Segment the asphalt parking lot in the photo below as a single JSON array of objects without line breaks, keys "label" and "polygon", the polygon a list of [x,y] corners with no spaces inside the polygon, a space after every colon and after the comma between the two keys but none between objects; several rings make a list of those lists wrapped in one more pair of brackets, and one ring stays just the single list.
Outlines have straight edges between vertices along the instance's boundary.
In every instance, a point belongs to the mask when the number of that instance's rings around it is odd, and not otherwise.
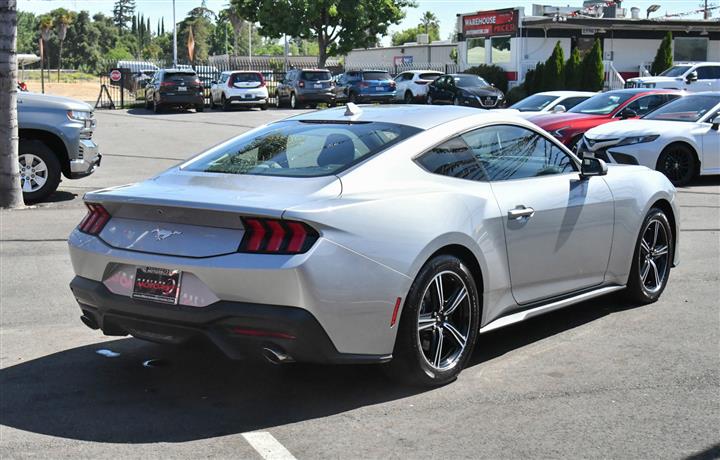
[{"label": "asphalt parking lot", "polygon": [[397,387],[374,366],[296,366],[287,368],[230,361],[211,349],[171,348],[127,338],[107,338],[79,323],[79,309],[67,285],[73,277],[65,239],[85,213],[80,197],[89,190],[141,180],[229,137],[291,113],[287,110],[155,114],[139,109],[98,112],[96,138],[104,155],[102,166],[94,175],[80,181],[64,181],[50,202],[29,209],[0,212],[0,238],[0,439],[2,458],[211,458],[354,458],[720,458],[720,178],[704,178],[678,191],[681,214],[681,265],[672,271],[668,287],[659,303],[641,307],[624,304],[615,296],[596,299],[528,322],[482,335],[471,363],[455,383],[433,390]]}]

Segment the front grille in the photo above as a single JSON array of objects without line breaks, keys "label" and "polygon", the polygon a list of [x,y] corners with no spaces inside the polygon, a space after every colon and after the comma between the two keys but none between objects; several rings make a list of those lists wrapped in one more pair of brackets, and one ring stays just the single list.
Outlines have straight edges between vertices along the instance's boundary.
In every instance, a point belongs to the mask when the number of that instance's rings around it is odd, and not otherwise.
[{"label": "front grille", "polygon": [[497,104],[497,97],[491,96],[481,96],[483,97],[479,97],[480,104],[484,107],[495,107]]},{"label": "front grille", "polygon": [[77,159],[81,159],[80,160],[84,159],[84,154],[85,154],[84,150],[85,150],[83,145],[81,142],[80,145],[78,147]]}]

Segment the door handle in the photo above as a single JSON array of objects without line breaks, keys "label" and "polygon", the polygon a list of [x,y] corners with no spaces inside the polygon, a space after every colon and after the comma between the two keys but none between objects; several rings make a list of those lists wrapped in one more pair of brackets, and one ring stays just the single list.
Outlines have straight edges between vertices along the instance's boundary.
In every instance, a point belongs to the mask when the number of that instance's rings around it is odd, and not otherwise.
[{"label": "door handle", "polygon": [[526,217],[528,218],[533,216],[535,212],[533,208],[529,207],[525,207],[524,205],[519,205],[513,209],[508,211],[508,215],[509,219],[514,220],[519,220]]}]

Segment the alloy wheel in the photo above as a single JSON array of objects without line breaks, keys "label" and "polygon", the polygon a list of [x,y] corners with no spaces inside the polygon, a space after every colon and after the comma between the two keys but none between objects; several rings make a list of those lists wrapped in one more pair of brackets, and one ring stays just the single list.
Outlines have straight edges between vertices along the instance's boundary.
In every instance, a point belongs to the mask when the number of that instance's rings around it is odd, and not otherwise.
[{"label": "alloy wheel", "polygon": [[458,363],[467,345],[473,319],[472,314],[471,301],[466,284],[457,274],[451,271],[444,271],[435,275],[426,287],[422,299],[422,304],[418,310],[417,335],[424,359],[433,368],[440,371],[448,370]]},{"label": "alloy wheel", "polygon": [[642,234],[640,243],[639,260],[640,279],[644,290],[651,294],[658,292],[662,287],[668,272],[670,253],[669,255],[670,238],[664,225],[659,219],[655,218],[648,222]]},{"label": "alloy wheel", "polygon": [[407,104],[411,104],[413,101],[413,96],[411,92],[409,91],[407,91],[404,96],[404,102]]},{"label": "alloy wheel", "polygon": [[689,153],[679,149],[668,151],[663,157],[659,169],[674,183],[684,183],[692,173],[692,159]]},{"label": "alloy wheel", "polygon": [[296,97],[294,93],[291,93],[290,100],[290,105],[291,109],[295,109],[297,108],[297,104]]},{"label": "alloy wheel", "polygon": [[35,192],[39,190],[44,186],[48,179],[48,171],[46,163],[39,157],[33,154],[26,153],[19,155],[20,175],[22,188],[23,192]]}]

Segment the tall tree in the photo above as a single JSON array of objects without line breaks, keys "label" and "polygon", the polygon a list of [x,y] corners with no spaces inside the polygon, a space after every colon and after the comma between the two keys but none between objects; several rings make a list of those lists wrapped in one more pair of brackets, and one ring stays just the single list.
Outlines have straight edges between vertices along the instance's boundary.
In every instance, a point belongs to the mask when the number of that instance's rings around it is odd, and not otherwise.
[{"label": "tall tree", "polygon": [[165,17],[161,18],[161,35],[163,35],[165,34],[164,23],[164,18]]},{"label": "tall tree", "polygon": [[439,21],[436,15],[430,11],[426,11],[421,18],[421,24],[424,29],[424,33],[429,34],[431,28],[439,29]]},{"label": "tall tree", "polygon": [[568,90],[580,90],[582,87],[582,59],[578,48],[575,47],[565,65],[565,85]]},{"label": "tall tree", "polygon": [[64,11],[57,17],[56,21],[56,33],[58,38],[59,44],[58,60],[57,79],[58,83],[60,80],[60,71],[62,64],[62,60],[63,44],[65,40],[67,34],[68,28],[72,21],[72,17],[70,13],[66,11]]},{"label": "tall tree", "polygon": [[582,63],[583,71],[583,89],[589,91],[601,91],[603,88],[605,77],[605,71],[602,59],[602,48],[599,39],[596,39],[591,51],[585,56]]},{"label": "tall tree", "polygon": [[559,40],[555,46],[551,55],[545,63],[545,69],[543,75],[543,88],[546,90],[562,90],[565,86],[565,81],[564,66],[565,62],[564,57],[564,52]]},{"label": "tall tree", "polygon": [[45,60],[46,67],[48,74],[48,80],[49,78],[49,57],[47,51],[48,42],[49,42],[53,26],[53,20],[52,16],[48,15],[43,15],[40,19],[39,25],[40,31],[40,37],[42,41],[43,53]]},{"label": "tall tree", "polygon": [[372,46],[377,40],[377,36],[386,34],[389,26],[400,22],[405,15],[403,8],[416,6],[413,0],[326,0],[322,1],[306,0],[276,0],[271,2],[260,0],[231,0],[231,7],[236,9],[240,15],[254,23],[260,22],[262,35],[272,38],[279,38],[285,34],[295,37],[318,40],[318,67],[324,67],[328,57],[335,56],[349,51],[354,48]]},{"label": "tall tree", "polygon": [[398,46],[410,42],[416,42],[418,34],[427,33],[430,42],[440,39],[439,28],[436,26],[431,26],[426,33],[424,27],[422,24],[417,27],[406,29],[393,33],[391,39],[392,46]]},{"label": "tall tree", "polygon": [[122,34],[127,27],[127,23],[132,20],[135,9],[135,0],[116,0],[113,10],[113,22],[118,29],[118,33]]},{"label": "tall tree", "polygon": [[662,41],[658,49],[651,67],[651,71],[652,75],[658,75],[669,68],[673,66],[672,45],[673,39],[672,34],[669,30]]},{"label": "tall tree", "polygon": [[17,23],[17,5],[16,0],[0,0],[0,208],[15,208],[23,205],[19,174],[18,147],[17,98],[17,56],[16,51]]}]

